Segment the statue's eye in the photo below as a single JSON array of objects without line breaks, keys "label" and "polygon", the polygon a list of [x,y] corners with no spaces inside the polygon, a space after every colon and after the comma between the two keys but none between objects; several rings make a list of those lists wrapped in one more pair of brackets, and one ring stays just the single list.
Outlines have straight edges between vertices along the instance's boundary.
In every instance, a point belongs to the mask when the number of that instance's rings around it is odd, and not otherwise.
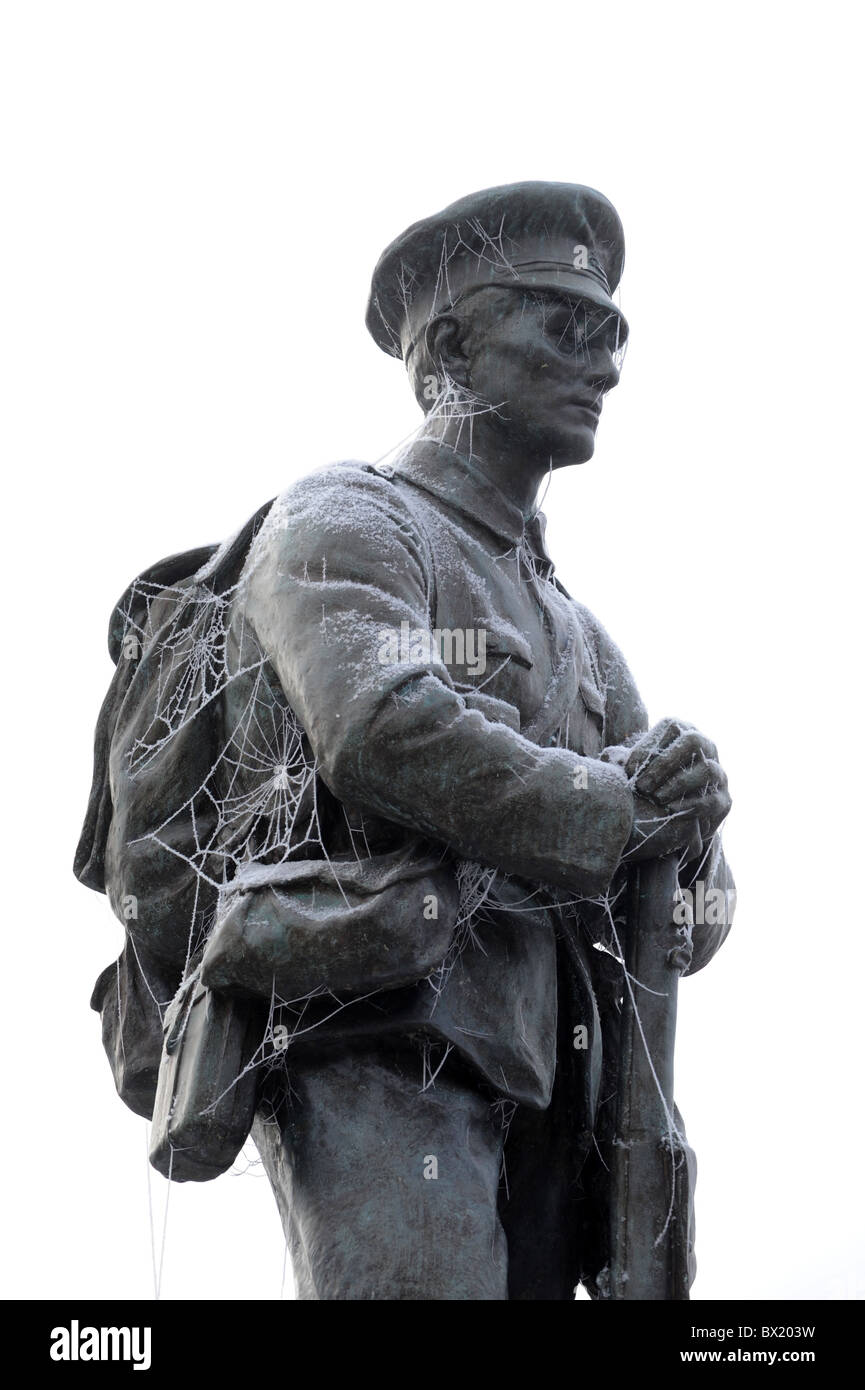
[{"label": "statue's eye", "polygon": [[568,305],[558,305],[548,308],[544,316],[544,332],[560,353],[576,357],[591,348],[603,345],[607,346],[620,367],[619,357],[623,355],[627,332],[622,330],[622,319],[601,307],[583,301]]},{"label": "statue's eye", "polygon": [[586,343],[587,329],[585,317],[579,310],[557,310],[545,315],[544,328],[545,334],[555,345],[559,351],[568,354],[574,354]]}]

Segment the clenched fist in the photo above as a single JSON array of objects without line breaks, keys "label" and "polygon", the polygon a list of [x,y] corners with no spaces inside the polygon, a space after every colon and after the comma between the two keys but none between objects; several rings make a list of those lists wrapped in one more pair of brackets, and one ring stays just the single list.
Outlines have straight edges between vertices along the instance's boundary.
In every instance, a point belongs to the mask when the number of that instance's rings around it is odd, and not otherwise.
[{"label": "clenched fist", "polygon": [[719,762],[715,745],[694,727],[681,720],[669,718],[658,723],[630,747],[618,746],[605,749],[601,759],[621,765],[629,779],[634,796],[634,820],[632,832],[623,859],[642,860],[678,853],[683,863],[702,856],[706,844],[726,817],[732,804],[727,788],[727,778]]}]

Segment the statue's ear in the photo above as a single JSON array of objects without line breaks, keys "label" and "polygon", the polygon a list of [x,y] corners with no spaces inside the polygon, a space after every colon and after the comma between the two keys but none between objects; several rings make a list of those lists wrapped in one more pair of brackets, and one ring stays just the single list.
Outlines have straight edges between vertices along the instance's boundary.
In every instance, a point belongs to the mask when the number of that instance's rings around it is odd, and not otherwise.
[{"label": "statue's ear", "polygon": [[451,380],[460,385],[468,388],[468,360],[462,348],[460,322],[454,315],[442,314],[432,319],[426,328],[424,338],[427,355],[436,368],[447,373]]}]

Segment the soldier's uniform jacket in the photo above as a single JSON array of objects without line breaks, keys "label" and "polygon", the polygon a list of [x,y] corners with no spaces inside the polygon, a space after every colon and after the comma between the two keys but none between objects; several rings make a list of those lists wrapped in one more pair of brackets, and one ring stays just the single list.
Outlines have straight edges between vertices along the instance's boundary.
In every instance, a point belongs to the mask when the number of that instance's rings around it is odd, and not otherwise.
[{"label": "soldier's uniform jacket", "polygon": [[[354,860],[367,861],[372,883],[380,863],[427,861],[431,852],[500,869],[484,908],[455,951],[444,983],[436,976],[363,1002],[333,1018],[327,1004],[317,1007],[331,1031],[424,1031],[456,1047],[500,1094],[542,1108],[549,1100],[555,1068],[557,995],[556,936],[567,933],[572,979],[590,1038],[582,1083],[591,1110],[596,1102],[602,1060],[588,927],[604,936],[605,910],[588,902],[609,893],[632,824],[632,797],[622,770],[597,758],[607,746],[623,744],[647,727],[645,711],[621,655],[599,624],[555,581],[538,519],[526,525],[520,512],[466,459],[430,442],[414,446],[393,471],[350,463],[329,468],[295,485],[279,499],[253,545],[231,618],[239,668],[256,666],[244,644],[258,643],[278,679],[273,698],[287,700],[308,736],[322,781],[345,810],[332,818],[326,862],[311,871],[321,885]],[[697,927],[692,970],[704,965],[721,943],[726,925]],[[420,940],[434,926],[419,913],[407,929]],[[437,629],[441,655],[417,637]],[[229,694],[238,707],[249,698],[241,680]],[[315,1040],[310,1011],[305,1008],[303,1038]],[[724,865],[715,852],[711,872],[726,882]],[[238,771],[238,795],[243,793],[248,756]],[[308,860],[296,881],[310,881]]]},{"label": "soldier's uniform jacket", "polygon": [[[222,883],[217,918],[231,916],[234,933],[203,957],[213,987],[269,994],[275,975],[295,1048],[371,1034],[419,1034],[451,1045],[499,1095],[542,1109],[551,1097],[564,951],[570,1014],[588,1029],[577,1078],[586,1134],[591,1133],[604,1057],[597,1001],[615,997],[609,949],[622,852],[631,831],[631,791],[621,768],[600,755],[646,730],[647,717],[623,657],[596,619],[560,588],[542,540],[542,516],[529,522],[468,459],[432,442],[420,442],[393,469],[343,462],[305,478],[277,499],[245,550],[245,566],[225,605],[227,679],[218,688],[224,755],[216,777],[194,721],[179,730],[170,768],[131,758],[155,715],[134,684],[166,685],[146,672],[147,644],[161,626],[156,580],[139,671],[108,698],[102,721],[102,751],[78,871],[84,881],[106,888],[135,945],[135,965],[157,975],[153,993],[169,998],[195,951],[188,916],[211,929],[201,884]],[[692,973],[712,958],[729,929],[725,923],[695,925]],[[173,818],[183,777],[206,786],[186,820]],[[716,844],[700,877],[729,889],[732,880]],[[168,592],[205,592],[214,562]],[[194,854],[183,839],[202,845],[200,884],[187,871]],[[111,966],[94,998],[101,1007],[114,989]],[[290,825],[281,788],[294,782]],[[274,956],[274,933],[292,948]],[[482,884],[473,906],[465,886]],[[134,921],[121,907],[136,901]]]}]

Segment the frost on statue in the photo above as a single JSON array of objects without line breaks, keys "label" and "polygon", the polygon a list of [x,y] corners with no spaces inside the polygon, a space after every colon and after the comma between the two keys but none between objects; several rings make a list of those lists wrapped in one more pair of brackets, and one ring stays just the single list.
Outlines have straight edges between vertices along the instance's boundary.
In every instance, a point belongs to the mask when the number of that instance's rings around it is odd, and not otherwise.
[{"label": "frost on statue", "polygon": [[650,728],[629,669],[607,633],[555,578],[536,497],[548,473],[590,459],[604,394],[618,382],[628,328],[613,298],[624,258],[620,219],[603,195],[575,184],[527,183],[482,191],[409,228],[383,253],[374,273],[367,323],[380,348],[403,361],[425,418],[414,439],[385,464],[342,463],[311,474],[260,510],[230,542],[169,558],[136,578],[113,613],[109,643],[117,668],[98,723],[94,785],[75,870],[85,884],[106,892],[125,929],[126,947],[93,992],[119,1094],[152,1121],[152,1163],[173,1180],[210,1179],[231,1166],[251,1132],[277,1198],[301,1299],[572,1299],[580,1281],[594,1298],[686,1298],[693,1275],[693,1160],[671,1092],[677,980],[708,963],[727,935],[735,891],[717,835],[730,803],[714,744],[691,726],[670,718]]}]

